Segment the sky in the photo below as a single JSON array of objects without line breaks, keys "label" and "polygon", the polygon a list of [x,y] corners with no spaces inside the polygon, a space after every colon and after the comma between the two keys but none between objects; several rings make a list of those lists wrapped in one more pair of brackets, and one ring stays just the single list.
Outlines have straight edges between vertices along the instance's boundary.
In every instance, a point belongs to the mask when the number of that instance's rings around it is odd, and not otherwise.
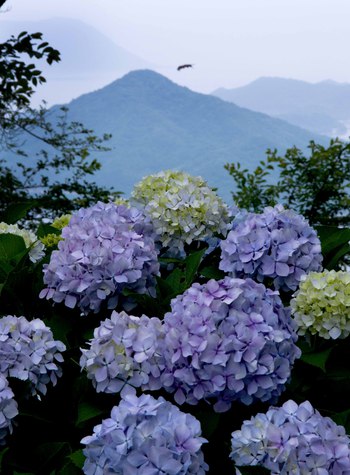
[{"label": "sky", "polygon": [[[176,82],[199,92],[209,93],[220,87],[232,88],[244,85],[262,76],[273,76],[291,78],[314,82],[330,79],[340,82],[350,82],[349,52],[350,36],[349,20],[350,16],[350,0],[101,0],[8,0],[4,6],[5,14],[0,15],[0,22],[40,20],[56,17],[76,18],[96,28],[122,47],[153,65],[155,69]],[[175,66],[185,63],[192,63],[195,67],[178,73]]]}]

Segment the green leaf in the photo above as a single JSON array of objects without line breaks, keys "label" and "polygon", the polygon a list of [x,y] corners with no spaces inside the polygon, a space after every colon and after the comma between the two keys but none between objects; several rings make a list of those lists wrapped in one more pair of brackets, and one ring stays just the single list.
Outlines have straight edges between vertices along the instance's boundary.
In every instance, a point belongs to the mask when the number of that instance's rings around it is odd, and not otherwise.
[{"label": "green leaf", "polygon": [[303,353],[301,357],[301,360],[306,363],[312,366],[319,368],[324,372],[326,372],[326,364],[329,358],[331,352],[333,348],[328,348],[328,349],[321,352],[313,353]]},{"label": "green leaf", "polygon": [[208,267],[205,267],[200,270],[200,275],[209,279],[213,279],[218,280],[222,279],[225,277],[225,273],[217,268],[217,267],[212,266]]},{"label": "green leaf", "polygon": [[68,457],[73,463],[76,467],[81,468],[83,467],[85,461],[85,457],[83,453],[82,449],[79,450],[74,452],[70,455]]},{"label": "green leaf", "polygon": [[24,240],[21,236],[17,236],[14,234],[0,234],[0,243],[1,269],[6,272],[10,272],[9,264],[12,267],[16,266],[20,261],[29,251],[26,247]]},{"label": "green leaf", "polygon": [[28,211],[32,209],[38,205],[38,201],[34,200],[29,200],[27,201],[13,204],[9,205],[7,209],[2,213],[0,215],[0,221],[6,222],[8,224],[14,224],[19,220],[25,217]]},{"label": "green leaf", "polygon": [[78,404],[78,413],[76,421],[77,426],[78,425],[88,421],[94,418],[103,414],[103,410],[99,408],[98,407],[86,402],[85,402]]},{"label": "green leaf", "polygon": [[41,238],[49,234],[51,234],[60,235],[62,231],[48,224],[42,223],[40,223],[40,224],[37,231],[37,236]]},{"label": "green leaf", "polygon": [[185,261],[185,265],[186,287],[188,287],[192,284],[195,277],[204,254],[206,250],[206,248],[205,248],[198,251],[192,253],[187,257]]},{"label": "green leaf", "polygon": [[168,289],[170,290],[170,294],[168,295],[177,295],[177,294],[182,292],[183,288],[183,281],[184,275],[182,271],[178,268],[177,268],[166,278],[166,282],[168,285]]},{"label": "green leaf", "polygon": [[350,239],[350,228],[340,228],[336,226],[317,226],[316,229],[318,233],[319,237],[321,241],[322,251],[324,258],[324,267],[330,270],[334,268],[342,257],[350,252],[350,247],[349,243]]}]

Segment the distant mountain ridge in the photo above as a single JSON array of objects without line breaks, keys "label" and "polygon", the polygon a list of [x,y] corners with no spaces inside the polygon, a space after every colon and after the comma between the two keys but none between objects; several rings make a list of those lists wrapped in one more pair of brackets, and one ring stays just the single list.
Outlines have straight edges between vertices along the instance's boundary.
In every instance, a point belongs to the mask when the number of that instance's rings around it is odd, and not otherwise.
[{"label": "distant mountain ridge", "polygon": [[35,95],[36,100],[41,99],[47,100],[51,103],[65,103],[72,97],[77,97],[83,93],[92,91],[109,83],[117,77],[121,77],[131,70],[153,67],[150,63],[119,46],[104,34],[90,25],[76,19],[75,18],[52,18],[44,20],[15,22],[11,21],[2,21],[0,33],[0,41],[6,39],[12,34],[16,35],[22,31],[35,32],[39,31],[43,33],[43,38],[61,52],[61,62],[48,66],[45,62],[38,63],[38,67],[44,72],[47,82]]},{"label": "distant mountain ridge", "polygon": [[[134,184],[146,175],[167,169],[180,169],[195,175],[200,175],[207,180],[210,186],[218,188],[221,195],[229,200],[234,184],[224,167],[227,162],[238,161],[248,168],[254,168],[265,155],[266,148],[277,148],[281,153],[288,147],[295,145],[305,149],[311,138],[327,143],[327,139],[315,135],[277,119],[239,107],[212,96],[194,92],[184,87],[179,86],[163,76],[150,70],[139,70],[130,73],[97,91],[83,95],[69,103],[69,119],[81,121],[98,134],[112,133],[110,144],[112,151],[101,153],[97,157],[102,163],[102,169],[93,177],[98,183],[109,186],[129,194]],[[58,107],[54,107],[51,114],[56,113]],[[34,150],[34,145],[27,144]]]},{"label": "distant mountain ridge", "polygon": [[274,117],[280,118],[289,122],[317,133],[335,136],[344,136],[350,128],[350,84],[328,80],[313,84],[300,80],[270,77],[262,77],[243,87],[228,89],[221,88],[213,91],[213,95],[227,101],[232,102],[242,107],[246,107],[252,110],[265,113]]}]

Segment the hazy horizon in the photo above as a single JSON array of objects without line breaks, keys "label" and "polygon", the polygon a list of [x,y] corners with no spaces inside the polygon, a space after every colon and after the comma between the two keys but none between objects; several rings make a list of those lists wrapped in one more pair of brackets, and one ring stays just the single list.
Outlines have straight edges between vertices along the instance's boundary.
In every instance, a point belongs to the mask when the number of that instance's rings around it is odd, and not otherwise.
[{"label": "hazy horizon", "polygon": [[[350,30],[347,25],[350,14],[350,2],[343,0],[283,0],[221,0],[214,5],[211,0],[194,0],[190,3],[185,0],[131,0],[127,2],[120,0],[52,0],[48,2],[44,0],[7,0],[0,16],[0,27],[14,21],[25,24],[30,21],[37,21],[56,17],[78,19],[102,33],[117,45],[152,65],[153,69],[179,84],[198,92],[209,93],[220,87],[231,88],[245,85],[260,77],[276,77],[296,79],[314,83],[326,80],[332,80],[342,83],[350,83],[350,71],[345,60],[350,37]],[[176,67],[184,63],[194,64],[194,68],[177,72]],[[61,43],[66,40],[62,34]]]}]

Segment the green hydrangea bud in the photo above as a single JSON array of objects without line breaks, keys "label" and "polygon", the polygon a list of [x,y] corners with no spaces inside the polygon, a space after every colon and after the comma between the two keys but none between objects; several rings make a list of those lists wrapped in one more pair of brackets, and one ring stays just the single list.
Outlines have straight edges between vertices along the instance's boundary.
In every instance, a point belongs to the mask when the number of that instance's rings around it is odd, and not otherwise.
[{"label": "green hydrangea bud", "polygon": [[320,273],[312,272],[305,277],[301,283],[299,290],[295,293],[291,302],[292,313],[299,328],[298,333],[303,336],[308,332],[312,334],[317,334],[326,339],[331,339],[346,338],[350,333],[350,272],[339,271],[337,272],[333,270],[329,271],[326,270]]},{"label": "green hydrangea bud", "polygon": [[216,234],[226,235],[230,216],[228,207],[207,184],[201,177],[194,177],[184,172],[167,170],[144,178],[134,187],[131,200],[134,205],[144,209],[145,214],[149,216],[163,246],[183,252],[184,243],[190,244],[194,241],[206,240]]}]

